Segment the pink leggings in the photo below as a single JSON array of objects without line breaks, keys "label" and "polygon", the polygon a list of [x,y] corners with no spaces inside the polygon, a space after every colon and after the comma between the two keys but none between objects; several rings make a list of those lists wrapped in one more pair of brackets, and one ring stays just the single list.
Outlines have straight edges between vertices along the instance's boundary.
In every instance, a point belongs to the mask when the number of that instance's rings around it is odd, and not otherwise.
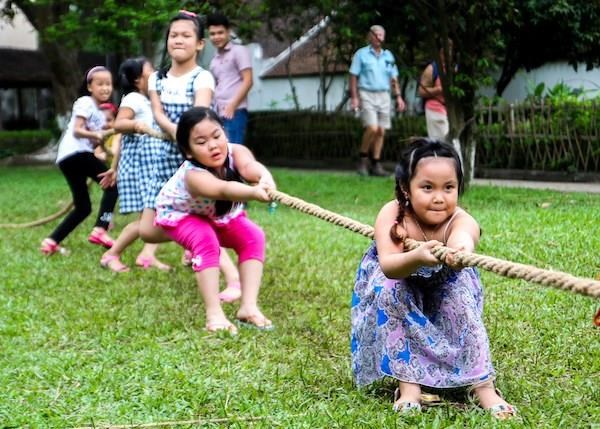
[{"label": "pink leggings", "polygon": [[225,224],[218,224],[207,218],[191,214],[179,221],[177,225],[173,227],[162,226],[168,236],[193,254],[192,265],[194,271],[201,271],[210,268],[219,266],[220,247],[232,248],[238,254],[238,263],[253,259],[264,262],[265,254],[265,235],[261,228],[248,219],[245,212]]}]

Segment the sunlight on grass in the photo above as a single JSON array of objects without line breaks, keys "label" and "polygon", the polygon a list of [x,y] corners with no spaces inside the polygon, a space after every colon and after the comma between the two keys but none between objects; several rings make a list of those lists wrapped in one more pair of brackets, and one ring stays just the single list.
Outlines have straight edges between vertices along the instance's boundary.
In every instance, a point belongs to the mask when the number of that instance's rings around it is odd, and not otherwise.
[{"label": "sunlight on grass", "polygon": [[[269,245],[260,305],[277,326],[273,333],[242,329],[237,337],[206,334],[201,303],[191,271],[179,265],[180,248],[171,243],[159,249],[160,258],[177,268],[170,273],[136,270],[117,276],[98,266],[102,249],[88,244],[86,237],[94,222],[91,216],[64,243],[72,255],[43,258],[38,251],[39,243],[57,222],[33,229],[1,229],[0,307],[0,427],[65,427],[156,422],[176,420],[262,417],[257,421],[230,420],[230,427],[348,428],[353,427],[491,427],[497,424],[473,405],[435,407],[418,416],[400,417],[390,409],[394,383],[390,380],[359,390],[353,385],[349,353],[350,297],[356,267],[369,241],[363,237],[280,205],[271,215],[264,204],[250,203],[248,215],[266,230]],[[522,420],[505,423],[501,427],[589,427],[600,421],[600,331],[590,321],[599,304],[597,300],[483,272],[486,300],[485,318],[501,391],[521,410]],[[484,232],[478,253],[594,278],[600,274],[600,196],[475,186],[465,196],[462,203],[480,222]],[[352,174],[274,170],[280,190],[370,225],[382,204],[393,197],[393,180],[360,178]],[[0,222],[24,222],[52,213],[69,199],[67,186],[56,168],[1,168],[0,173]],[[124,262],[133,266],[140,242],[124,254]],[[117,231],[134,218],[117,216]],[[93,199],[95,209],[100,193],[94,185]],[[226,313],[233,316],[236,305],[226,305]],[[222,427],[217,422],[205,427]]]}]

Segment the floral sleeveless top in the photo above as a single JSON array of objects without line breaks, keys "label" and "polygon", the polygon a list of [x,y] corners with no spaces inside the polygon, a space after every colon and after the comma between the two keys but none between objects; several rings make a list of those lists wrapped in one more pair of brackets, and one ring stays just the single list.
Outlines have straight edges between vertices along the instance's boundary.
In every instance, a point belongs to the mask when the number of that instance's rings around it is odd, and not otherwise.
[{"label": "floral sleeveless top", "polygon": [[[206,169],[195,165],[189,161],[187,159],[165,185],[164,185],[156,199],[156,217],[155,222],[157,225],[173,227],[190,214],[204,216],[219,224],[225,224],[240,215],[243,211],[243,204],[235,201],[230,211],[221,216],[217,216],[216,211],[216,201],[202,196],[194,197],[189,193],[185,185],[185,177],[188,171],[207,171]],[[230,167],[233,168],[233,147],[229,143],[229,159]]]}]

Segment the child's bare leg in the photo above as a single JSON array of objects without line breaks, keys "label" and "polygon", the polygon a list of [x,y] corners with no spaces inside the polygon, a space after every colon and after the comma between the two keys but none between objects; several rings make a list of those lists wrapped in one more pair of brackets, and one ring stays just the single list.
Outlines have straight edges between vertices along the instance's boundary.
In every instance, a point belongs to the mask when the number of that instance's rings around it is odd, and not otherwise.
[{"label": "child's bare leg", "polygon": [[155,210],[144,207],[141,218],[140,222],[140,226],[139,230],[140,236],[145,243],[159,243],[163,242],[172,241],[170,239],[161,228],[154,225]]},{"label": "child's bare leg", "polygon": [[506,405],[511,405],[507,402],[497,393],[493,383],[485,383],[480,386],[473,389],[473,393],[479,400],[479,404],[483,408],[489,408],[499,404]]},{"label": "child's bare leg", "polygon": [[120,256],[125,249],[139,237],[139,224],[141,222],[137,220],[126,225],[121,232],[111,248],[105,252],[105,255],[109,255]]},{"label": "child's bare leg", "polygon": [[104,267],[116,272],[126,272],[130,269],[120,261],[120,256],[125,249],[139,237],[139,221],[134,221],[125,226],[125,227],[113,243],[112,247],[103,254],[100,260],[100,264]]},{"label": "child's bare leg", "polygon": [[400,396],[395,398],[394,406],[397,408],[401,406],[401,403],[415,403],[420,404],[421,399],[421,387],[419,384],[404,382],[399,382],[399,390]]},{"label": "child's bare leg", "polygon": [[272,326],[272,322],[264,316],[258,307],[257,301],[262,277],[263,264],[260,260],[250,259],[240,263],[240,272],[242,287],[242,294],[240,307],[236,315],[239,320],[253,324],[260,328],[267,328]]},{"label": "child's bare leg", "polygon": [[227,330],[232,333],[238,332],[236,328],[227,318],[222,309],[218,295],[219,291],[219,267],[211,267],[195,273],[198,285],[198,289],[204,302],[206,315],[206,329],[211,332],[222,330]]},{"label": "child's bare leg", "polygon": [[220,260],[219,260],[221,272],[223,273],[227,287],[218,295],[220,299],[225,302],[232,302],[238,300],[241,296],[240,276],[237,268],[226,249],[221,247],[220,252]]}]

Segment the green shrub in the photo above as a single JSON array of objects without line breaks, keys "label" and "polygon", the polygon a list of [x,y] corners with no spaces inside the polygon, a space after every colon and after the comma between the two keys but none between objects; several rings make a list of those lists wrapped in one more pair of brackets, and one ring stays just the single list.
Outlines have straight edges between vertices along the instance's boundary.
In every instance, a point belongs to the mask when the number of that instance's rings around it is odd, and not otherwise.
[{"label": "green shrub", "polygon": [[21,130],[17,131],[0,131],[0,159],[10,156],[30,153],[47,145],[53,136],[51,130]]},{"label": "green shrub", "polygon": [[538,88],[535,95],[528,98],[524,103],[510,107],[501,101],[494,104],[491,116],[486,111],[475,128],[475,135],[478,142],[477,151],[477,164],[482,167],[495,167],[577,172],[598,172],[600,165],[597,157],[593,155],[600,150],[600,142],[596,137],[599,131],[597,118],[600,99],[583,99],[578,91],[568,91],[566,85],[558,85],[549,91],[547,96],[541,97],[543,87]]},{"label": "green shrub", "polygon": [[[360,119],[351,114],[343,113],[315,111],[261,111],[250,113],[248,125],[248,145],[259,158],[266,159],[279,158],[293,160],[349,160],[357,157],[363,129]],[[387,160],[396,160],[405,140],[410,137],[427,135],[424,116],[414,117],[401,116],[392,118],[392,129],[386,132],[386,142],[384,148],[383,158]]]}]

